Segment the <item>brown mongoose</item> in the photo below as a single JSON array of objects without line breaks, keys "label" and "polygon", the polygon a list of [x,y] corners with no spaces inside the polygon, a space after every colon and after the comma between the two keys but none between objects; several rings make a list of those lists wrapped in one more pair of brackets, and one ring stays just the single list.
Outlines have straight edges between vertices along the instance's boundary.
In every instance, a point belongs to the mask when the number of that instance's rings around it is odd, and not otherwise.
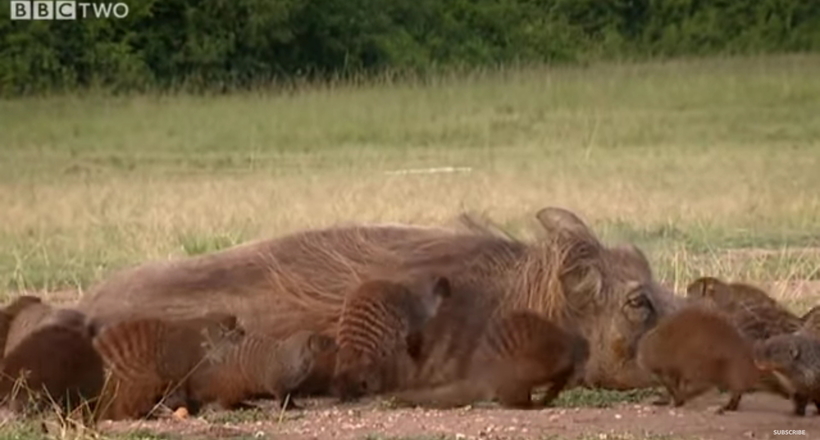
[{"label": "brown mongoose", "polygon": [[174,396],[175,404],[184,405],[192,414],[198,410],[200,404],[192,399],[189,390],[190,377],[204,363],[219,360],[231,344],[238,343],[245,334],[233,314],[213,312],[199,318],[180,320],[167,320],[148,318],[128,320],[101,328],[93,341],[93,345],[102,356],[111,374],[103,398],[104,418],[112,419],[139,418],[151,415],[154,406],[165,396]]},{"label": "brown mongoose", "polygon": [[[393,397],[395,403],[417,405],[441,408],[449,408],[467,405],[477,401],[497,399],[503,406],[515,408],[531,408],[549,405],[574,377],[583,377],[585,364],[589,356],[589,342],[579,334],[562,328],[535,312],[527,310],[518,310],[506,313],[495,319],[486,329],[473,356],[467,376],[460,381],[435,388],[400,392]],[[536,406],[531,397],[532,389],[549,384],[549,390]]]},{"label": "brown mongoose", "polygon": [[819,305],[812,308],[805,314],[801,317],[802,324],[800,331],[805,334],[812,336],[816,338],[820,338],[820,305]]},{"label": "brown mongoose", "polygon": [[794,404],[794,414],[801,416],[805,415],[807,403],[812,400],[820,415],[820,340],[806,334],[793,334],[789,335],[779,335],[757,343],[755,347],[755,360],[760,368],[765,371],[772,372],[790,394]]},{"label": "brown mongoose", "polygon": [[23,295],[16,298],[2,309],[2,313],[0,313],[0,330],[3,330],[2,337],[2,351],[4,356],[8,354],[26,336],[31,333],[34,328],[38,326],[44,317],[53,311],[51,306],[42,302],[41,298],[31,295]]},{"label": "brown mongoose", "polygon": [[216,401],[223,409],[234,409],[240,406],[244,400],[262,395],[275,397],[283,409],[300,408],[292,401],[293,393],[310,374],[318,357],[323,353],[335,349],[335,339],[331,336],[309,331],[299,331],[283,339],[277,339],[259,334],[247,334],[239,344],[233,346],[227,351],[222,359],[208,364],[192,381],[191,388],[197,400],[204,403]]},{"label": "brown mongoose", "polygon": [[[753,343],[780,334],[789,334],[799,329],[802,324],[801,320],[772,298],[761,289],[745,283],[727,283],[715,277],[702,277],[691,283],[687,289],[687,296],[689,300],[694,300],[723,312],[740,331],[742,335]],[[773,393],[788,398],[789,394],[771,373],[764,372],[757,385],[756,389]]]},{"label": "brown mongoose", "polygon": [[443,300],[450,296],[450,281],[444,277],[429,276],[408,283],[384,279],[367,280],[346,295],[340,318],[337,337],[338,348],[333,386],[336,395],[343,401],[355,399],[369,393],[377,393],[386,388],[391,388],[410,372],[398,370],[410,363],[410,358],[417,357],[421,348],[421,333],[426,323],[435,316]]},{"label": "brown mongoose", "polygon": [[[25,412],[42,410],[51,402],[56,403],[61,410],[69,413],[77,409],[89,409],[83,415],[85,421],[93,413],[104,382],[104,373],[102,359],[92,345],[91,339],[84,315],[76,310],[65,309],[57,311],[49,318],[49,322],[35,330],[21,341],[0,364],[2,368],[2,377],[0,377],[0,394],[13,410]],[[25,383],[16,383],[20,377],[25,377]],[[84,403],[88,403],[88,407],[82,408]]]},{"label": "brown mongoose", "polygon": [[726,317],[719,312],[699,305],[693,305],[684,308],[663,319],[641,339],[638,345],[637,358],[639,365],[658,379],[668,392],[674,405],[678,407],[714,386],[727,390],[731,393],[730,399],[717,413],[737,410],[742,394],[754,389],[761,374],[755,366],[751,342],[744,338]]},{"label": "brown mongoose", "polygon": [[727,283],[713,277],[702,277],[692,282],[687,288],[687,297],[713,306],[727,314],[743,335],[752,340],[762,340],[778,334],[792,333],[800,328],[801,320],[758,287],[743,283]]}]

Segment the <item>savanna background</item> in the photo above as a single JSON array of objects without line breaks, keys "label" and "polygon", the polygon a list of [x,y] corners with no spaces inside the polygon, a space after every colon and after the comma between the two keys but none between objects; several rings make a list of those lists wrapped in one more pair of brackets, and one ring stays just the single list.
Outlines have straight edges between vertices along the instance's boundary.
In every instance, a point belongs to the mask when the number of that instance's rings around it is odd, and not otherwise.
[{"label": "savanna background", "polygon": [[[679,291],[695,277],[708,274],[760,284],[799,313],[820,302],[820,5],[813,0],[414,0],[130,0],[127,19],[60,21],[10,21],[7,3],[0,8],[0,294],[5,297],[33,291],[52,301],[71,301],[113,270],[151,259],[174,258],[214,251],[240,242],[345,222],[395,222],[444,225],[464,210],[483,213],[520,237],[533,234],[533,212],[546,205],[565,206],[586,218],[607,242],[630,241],[647,251],[659,279]],[[572,392],[561,400],[566,407],[619,405],[635,399],[635,394]],[[0,436],[30,439],[41,435],[29,425],[5,420]],[[454,173],[401,174],[395,171],[433,167],[459,167]],[[227,416],[241,427],[277,416]],[[616,428],[607,438],[680,438],[618,433]],[[118,429],[133,438],[170,435]],[[604,431],[592,425],[565,438]]]}]

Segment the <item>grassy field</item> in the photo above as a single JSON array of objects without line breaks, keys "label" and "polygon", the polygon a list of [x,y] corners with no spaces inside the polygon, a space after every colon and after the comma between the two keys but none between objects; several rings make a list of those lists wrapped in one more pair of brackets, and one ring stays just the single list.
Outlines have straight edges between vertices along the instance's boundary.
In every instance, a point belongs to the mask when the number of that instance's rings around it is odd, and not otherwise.
[{"label": "grassy field", "polygon": [[[646,248],[661,279],[679,288],[701,272],[756,281],[817,279],[820,264],[820,94],[820,56],[785,56],[562,68],[537,68],[478,73],[466,78],[444,78],[424,84],[383,82],[365,86],[334,85],[287,93],[262,92],[220,97],[162,96],[126,97],[76,96],[0,101],[0,292],[85,288],[113,269],[149,259],[205,252],[246,240],[347,221],[391,221],[431,225],[447,222],[462,209],[485,213],[512,230],[525,235],[532,231],[532,214],[543,205],[560,205],[578,211],[609,241],[630,240]],[[393,170],[440,166],[470,167],[472,171],[443,174],[388,174]],[[795,297],[788,286],[775,293]]]},{"label": "grassy field", "polygon": [[[342,222],[366,221],[444,224],[464,209],[485,214],[521,236],[532,234],[534,211],[549,204],[567,207],[586,217],[607,242],[633,241],[647,250],[660,279],[679,289],[696,276],[708,274],[763,283],[781,282],[773,292],[801,312],[817,299],[818,282],[802,288],[797,281],[820,280],[820,66],[820,56],[787,56],[561,68],[537,68],[478,73],[466,78],[444,78],[424,84],[383,82],[364,86],[333,85],[284,94],[268,91],[221,97],[161,96],[122,97],[76,96],[0,101],[0,296],[26,290],[84,289],[116,268],[146,260],[209,252],[246,240]],[[35,426],[1,425],[0,438],[39,439]],[[606,406],[613,396],[562,395],[569,405]],[[433,174],[395,174],[390,171],[445,166],[470,168],[469,172]],[[123,438],[166,438],[137,432]]]}]

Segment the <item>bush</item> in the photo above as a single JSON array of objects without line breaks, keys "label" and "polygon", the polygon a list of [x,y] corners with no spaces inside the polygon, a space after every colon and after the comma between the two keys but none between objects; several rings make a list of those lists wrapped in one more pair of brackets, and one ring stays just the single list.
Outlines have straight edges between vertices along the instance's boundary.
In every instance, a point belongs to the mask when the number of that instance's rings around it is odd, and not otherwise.
[{"label": "bush", "polygon": [[553,62],[568,63],[595,59],[806,51],[820,49],[820,2],[807,0],[286,0],[126,0],[130,9],[127,18],[89,18],[72,21],[11,21],[7,8],[0,18],[0,95],[14,95],[93,87],[116,90],[186,88],[204,90],[246,88],[276,80],[311,79],[368,74],[385,70],[421,72],[448,67]]}]

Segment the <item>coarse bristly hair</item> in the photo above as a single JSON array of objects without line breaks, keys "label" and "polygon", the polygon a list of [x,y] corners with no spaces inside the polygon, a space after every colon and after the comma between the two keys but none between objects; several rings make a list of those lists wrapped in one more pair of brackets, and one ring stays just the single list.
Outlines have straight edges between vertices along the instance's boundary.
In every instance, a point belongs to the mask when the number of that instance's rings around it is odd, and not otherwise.
[{"label": "coarse bristly hair", "polygon": [[545,236],[532,242],[516,239],[497,228],[477,224],[464,229],[387,225],[342,225],[293,233],[282,237],[246,244],[211,254],[162,263],[150,263],[125,270],[98,284],[80,303],[90,315],[107,320],[121,319],[127,313],[178,318],[199,314],[204,310],[226,310],[239,316],[250,331],[262,331],[282,338],[298,330],[311,330],[330,335],[336,332],[345,292],[367,279],[377,278],[383,273],[421,273],[434,270],[452,281],[453,298],[425,331],[430,341],[423,355],[423,380],[448,380],[462,368],[482,323],[493,314],[514,308],[532,309],[560,323],[581,327],[591,346],[590,374],[595,385],[610,387],[642,386],[632,358],[636,339],[665,309],[667,292],[653,280],[646,257],[635,247],[606,247],[582,220],[567,210],[553,207],[540,210],[536,217]]}]

